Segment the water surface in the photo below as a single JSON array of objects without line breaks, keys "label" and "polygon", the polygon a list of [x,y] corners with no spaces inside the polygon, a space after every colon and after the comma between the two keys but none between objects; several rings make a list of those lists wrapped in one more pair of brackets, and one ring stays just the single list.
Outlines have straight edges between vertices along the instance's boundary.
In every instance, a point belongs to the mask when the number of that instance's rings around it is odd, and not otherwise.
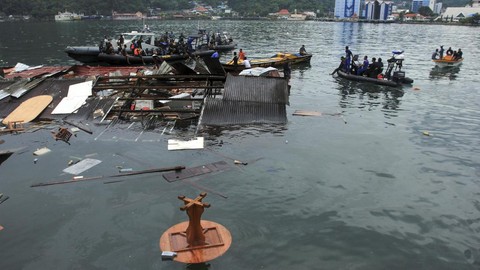
[{"label": "water surface", "polygon": [[[184,264],[161,261],[158,241],[165,229],[188,218],[179,209],[178,195],[194,197],[203,190],[209,194],[205,200],[213,205],[204,214],[204,218],[220,223],[229,229],[233,237],[232,247],[225,255],[211,262],[212,269],[478,269],[480,264],[480,207],[479,196],[480,159],[479,74],[476,59],[480,52],[480,28],[455,26],[337,23],[325,22],[191,21],[159,21],[149,23],[152,30],[190,33],[198,27],[229,31],[250,58],[269,56],[278,51],[297,51],[303,43],[314,56],[310,65],[293,68],[288,124],[281,126],[232,127],[211,129],[197,134],[206,137],[206,149],[199,151],[167,151],[167,138],[194,135],[195,127],[171,130],[171,136],[159,130],[140,133],[141,127],[135,124],[130,131],[112,130],[102,133],[102,127],[92,135],[80,132],[70,145],[53,141],[48,129],[18,136],[2,136],[2,149],[26,145],[25,152],[13,156],[0,166],[0,191],[11,198],[0,206],[0,222],[5,228],[0,234],[0,269],[187,269]],[[19,62],[31,65],[75,65],[62,50],[69,45],[95,45],[104,35],[115,36],[119,33],[142,27],[139,23],[106,21],[63,23],[1,23],[0,44],[0,65],[12,66]],[[183,182],[168,183],[159,175],[145,175],[114,184],[105,184],[101,181],[37,188],[28,187],[33,183],[69,179],[62,171],[72,159],[85,156],[102,160],[101,164],[84,173],[88,176],[115,174],[119,167],[138,169],[184,165],[188,167],[224,160],[231,162],[235,159],[247,161],[249,165]],[[346,45],[356,54],[387,58],[395,48],[405,50],[404,71],[415,81],[413,85],[397,89],[349,82],[328,75],[336,67]],[[464,50],[465,61],[458,70],[436,70],[429,59],[434,49],[441,45]],[[34,164],[32,152],[45,145],[53,150]],[[296,109],[322,112],[323,116],[311,117],[291,116]]]}]

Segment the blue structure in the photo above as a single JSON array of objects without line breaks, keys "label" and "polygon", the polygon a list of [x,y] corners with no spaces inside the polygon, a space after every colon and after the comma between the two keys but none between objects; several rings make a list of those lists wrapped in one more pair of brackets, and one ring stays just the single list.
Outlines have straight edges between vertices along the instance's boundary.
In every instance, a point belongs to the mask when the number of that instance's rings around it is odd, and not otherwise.
[{"label": "blue structure", "polygon": [[420,8],[420,7],[425,6],[429,7],[429,0],[412,0],[412,6],[411,11],[417,13]]},{"label": "blue structure", "polygon": [[343,19],[354,18],[359,16],[360,12],[360,4],[361,0],[336,0],[335,3],[335,10],[334,15],[336,18]]}]

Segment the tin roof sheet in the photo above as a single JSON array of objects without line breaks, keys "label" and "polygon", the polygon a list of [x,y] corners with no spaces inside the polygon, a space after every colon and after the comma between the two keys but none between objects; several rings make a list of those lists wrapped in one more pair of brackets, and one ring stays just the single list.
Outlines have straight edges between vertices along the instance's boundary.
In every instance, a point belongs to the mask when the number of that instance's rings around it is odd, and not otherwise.
[{"label": "tin roof sheet", "polygon": [[234,76],[228,73],[225,85],[223,100],[253,102],[268,103],[283,104],[289,104],[287,80],[283,78],[269,77],[237,76]]}]

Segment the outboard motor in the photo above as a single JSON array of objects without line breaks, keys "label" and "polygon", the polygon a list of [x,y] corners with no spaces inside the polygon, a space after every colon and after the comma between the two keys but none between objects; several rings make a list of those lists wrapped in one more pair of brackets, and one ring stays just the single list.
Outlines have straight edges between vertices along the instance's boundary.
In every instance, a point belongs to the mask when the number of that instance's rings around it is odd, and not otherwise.
[{"label": "outboard motor", "polygon": [[399,83],[402,83],[404,80],[405,76],[405,72],[399,71],[395,71],[393,72],[392,81]]},{"label": "outboard motor", "polygon": [[405,51],[395,50],[391,52],[393,53],[393,54],[392,58],[395,59],[395,64],[396,64],[395,69],[396,71],[398,67],[398,69],[400,72],[403,64],[404,57],[403,52]]}]

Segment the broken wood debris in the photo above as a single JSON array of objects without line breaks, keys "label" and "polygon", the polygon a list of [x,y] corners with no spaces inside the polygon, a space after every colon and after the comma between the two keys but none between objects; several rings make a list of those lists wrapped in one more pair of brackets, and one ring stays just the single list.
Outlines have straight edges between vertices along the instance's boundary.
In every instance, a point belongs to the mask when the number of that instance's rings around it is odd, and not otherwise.
[{"label": "broken wood debris", "polygon": [[60,127],[57,132],[52,132],[53,138],[56,140],[60,140],[66,142],[67,144],[71,144],[70,143],[69,141],[72,135],[72,134],[68,129],[64,127]]},{"label": "broken wood debris", "polygon": [[172,182],[185,179],[190,178],[201,175],[214,172],[224,171],[233,168],[224,161],[220,161],[209,164],[199,166],[186,169],[179,171],[172,172],[163,174],[163,176],[167,182]]},{"label": "broken wood debris", "polygon": [[87,181],[109,178],[121,177],[128,176],[145,174],[161,172],[170,171],[180,171],[186,168],[183,166],[174,166],[176,167],[172,167],[153,169],[146,170],[127,172],[129,173],[125,173],[110,175],[103,176],[85,177],[77,176],[70,180],[62,181],[55,181],[43,183],[32,184],[30,187],[37,187],[54,185],[63,184],[73,183]]},{"label": "broken wood debris", "polygon": [[1,195],[0,198],[0,204],[1,204],[10,198],[8,197],[10,196],[5,196],[2,194],[0,194]]}]

